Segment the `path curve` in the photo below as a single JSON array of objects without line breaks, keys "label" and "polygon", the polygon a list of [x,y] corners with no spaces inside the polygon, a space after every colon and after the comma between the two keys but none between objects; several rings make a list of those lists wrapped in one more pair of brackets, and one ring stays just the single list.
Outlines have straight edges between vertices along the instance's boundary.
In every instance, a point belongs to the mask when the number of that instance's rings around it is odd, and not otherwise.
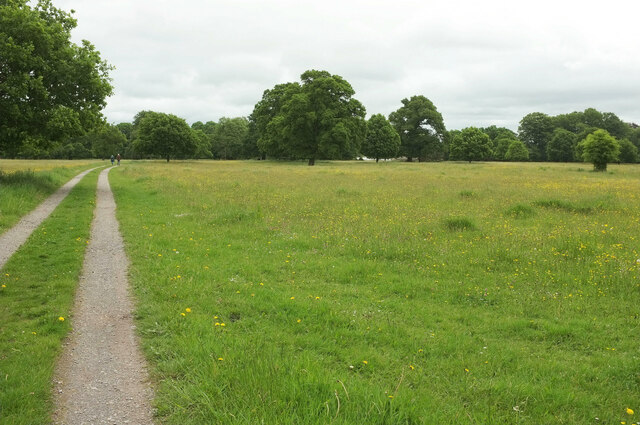
[{"label": "path curve", "polygon": [[151,406],[152,392],[143,357],[140,351],[132,315],[133,305],[129,292],[127,274],[128,262],[115,213],[116,207],[108,180],[109,168],[99,174],[95,214],[91,228],[91,234],[78,287],[72,319],[73,328],[57,368],[54,395],[56,403],[54,423],[67,425],[93,424],[152,424],[153,411]]},{"label": "path curve", "polygon": [[95,167],[79,174],[73,178],[50,196],[31,212],[25,216],[15,225],[0,236],[0,268],[2,268],[13,254],[17,251],[33,232],[55,209],[68,194],[71,190],[85,175],[99,167]]}]

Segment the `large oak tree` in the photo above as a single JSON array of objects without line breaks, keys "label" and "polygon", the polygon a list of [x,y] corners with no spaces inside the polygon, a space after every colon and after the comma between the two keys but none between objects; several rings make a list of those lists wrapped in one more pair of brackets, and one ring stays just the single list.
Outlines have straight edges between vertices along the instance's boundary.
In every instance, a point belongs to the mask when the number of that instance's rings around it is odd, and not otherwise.
[{"label": "large oak tree", "polygon": [[450,155],[449,159],[454,160],[460,160],[473,161],[484,160],[490,158],[492,154],[491,145],[491,140],[489,136],[481,130],[475,127],[468,127],[457,133],[451,142],[450,149]]},{"label": "large oak tree", "polygon": [[258,104],[251,118],[260,125],[262,119],[268,119],[266,126],[260,135],[259,146],[268,153],[287,156],[291,158],[307,158],[309,165],[314,165],[316,159],[350,159],[356,156],[366,132],[365,108],[359,101],[353,98],[355,91],[349,83],[338,75],[333,75],[326,71],[310,70],[301,75],[302,84],[293,83],[274,88],[273,99],[263,96],[264,105]]},{"label": "large oak tree", "polygon": [[403,106],[389,115],[389,120],[401,137],[401,154],[407,157],[408,162],[417,157],[420,161],[428,159],[442,159],[444,152],[444,140],[446,131],[442,116],[431,101],[424,96],[420,95],[401,100]]},{"label": "large oak tree", "polygon": [[294,82],[275,85],[272,89],[265,90],[261,100],[256,104],[252,113],[249,117],[251,135],[255,140],[257,146],[260,152],[275,158],[291,158],[292,154],[289,150],[287,146],[286,140],[280,137],[279,133],[281,129],[277,126],[273,126],[269,127],[270,122],[279,114],[281,113],[282,107],[295,94],[300,93],[301,87],[299,83]]},{"label": "large oak tree", "polygon": [[140,111],[134,119],[134,139],[135,150],[141,154],[157,157],[165,158],[168,163],[173,158],[184,158],[193,156],[197,148],[197,140],[194,132],[185,120],[174,115],[150,111]]},{"label": "large oak tree", "polygon": [[41,0],[33,7],[25,0],[0,0],[0,154],[16,156],[25,142],[43,145],[81,135],[103,124],[101,111],[106,104],[106,98],[113,92],[108,73],[113,68],[105,62],[92,44],[85,40],[79,46],[71,42],[70,32],[77,24],[71,13],[56,9],[49,0]]}]

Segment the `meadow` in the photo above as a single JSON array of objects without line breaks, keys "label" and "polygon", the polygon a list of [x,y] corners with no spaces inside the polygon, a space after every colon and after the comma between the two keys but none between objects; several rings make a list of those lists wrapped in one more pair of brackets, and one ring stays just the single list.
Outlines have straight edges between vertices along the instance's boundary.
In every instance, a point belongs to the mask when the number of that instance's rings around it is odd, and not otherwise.
[{"label": "meadow", "polygon": [[118,205],[118,217],[131,261],[130,274],[137,302],[137,325],[155,384],[158,421],[169,424],[394,424],[637,423],[640,410],[640,350],[638,346],[640,290],[638,166],[610,165],[609,173],[594,173],[584,164],[442,163],[320,163],[313,167],[292,163],[256,162],[175,162],[126,163],[111,172],[110,179]]},{"label": "meadow", "polygon": [[30,211],[65,183],[83,170],[97,166],[106,165],[107,161],[86,160],[76,161],[54,160],[0,160],[0,233],[6,230],[16,223],[24,214]]}]

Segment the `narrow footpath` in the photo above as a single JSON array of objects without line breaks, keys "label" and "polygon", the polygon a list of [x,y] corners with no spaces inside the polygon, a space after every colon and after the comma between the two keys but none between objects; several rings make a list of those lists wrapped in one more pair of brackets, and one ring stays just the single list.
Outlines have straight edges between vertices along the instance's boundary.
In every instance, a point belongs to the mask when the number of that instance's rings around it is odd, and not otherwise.
[{"label": "narrow footpath", "polygon": [[4,266],[9,259],[29,237],[66,197],[73,188],[85,175],[99,167],[96,167],[85,171],[77,175],[59,189],[44,201],[30,213],[25,216],[15,225],[0,236],[0,269]]},{"label": "narrow footpath", "polygon": [[73,330],[65,347],[56,371],[54,395],[56,404],[54,423],[67,425],[128,424],[144,425],[153,423],[153,411],[151,406],[152,392],[144,362],[135,333],[135,326],[132,316],[133,304],[130,297],[127,275],[128,262],[115,213],[116,207],[108,180],[109,167],[100,173],[98,181],[96,207],[91,229],[91,234],[77,291],[72,317]]}]

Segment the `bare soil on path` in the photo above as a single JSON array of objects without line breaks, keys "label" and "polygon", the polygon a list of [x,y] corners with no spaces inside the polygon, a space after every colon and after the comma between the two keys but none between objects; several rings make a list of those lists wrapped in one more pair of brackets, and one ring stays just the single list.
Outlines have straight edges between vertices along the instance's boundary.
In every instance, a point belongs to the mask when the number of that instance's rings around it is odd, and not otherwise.
[{"label": "bare soil on path", "polygon": [[85,171],[74,177],[43,202],[30,213],[25,216],[15,225],[0,236],[0,268],[2,268],[13,254],[29,237],[33,232],[55,209],[69,193],[74,186],[88,173],[99,167],[96,167]]},{"label": "bare soil on path", "polygon": [[140,351],[132,315],[133,303],[130,297],[127,275],[128,262],[115,213],[116,206],[108,180],[109,168],[99,174],[95,214],[91,228],[91,235],[79,284],[72,318],[73,330],[66,344],[56,372],[54,395],[56,406],[53,421],[57,424],[71,425],[90,424],[153,424],[153,412],[151,401],[153,395],[143,357]]}]

